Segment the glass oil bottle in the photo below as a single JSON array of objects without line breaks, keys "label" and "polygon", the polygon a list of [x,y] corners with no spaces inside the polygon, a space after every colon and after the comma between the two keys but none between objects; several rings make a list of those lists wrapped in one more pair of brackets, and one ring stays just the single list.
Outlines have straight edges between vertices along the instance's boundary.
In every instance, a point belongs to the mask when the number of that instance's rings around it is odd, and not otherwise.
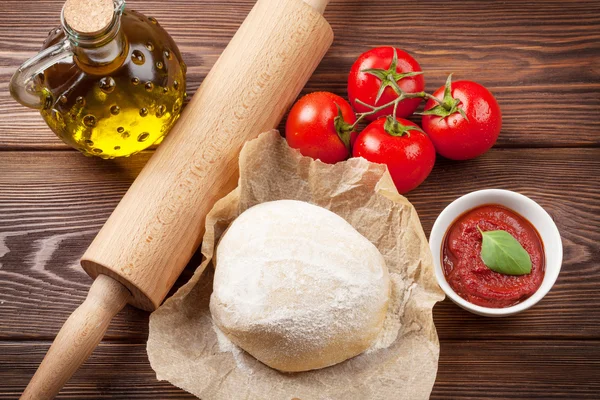
[{"label": "glass oil bottle", "polygon": [[186,66],[174,41],[155,19],[126,8],[124,0],[115,0],[112,21],[102,30],[93,34],[83,34],[71,28],[65,20],[63,10],[61,27],[51,31],[38,55],[21,66],[12,78],[10,87],[12,96],[25,106],[38,109],[48,125],[64,142],[88,155],[110,158],[132,155],[161,140],[173,126],[180,114],[185,95],[185,80]]}]

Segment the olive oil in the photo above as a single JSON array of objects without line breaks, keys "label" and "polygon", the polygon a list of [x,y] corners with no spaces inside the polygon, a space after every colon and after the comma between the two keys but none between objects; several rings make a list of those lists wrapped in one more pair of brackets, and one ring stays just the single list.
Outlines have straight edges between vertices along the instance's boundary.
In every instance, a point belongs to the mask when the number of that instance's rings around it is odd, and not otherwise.
[{"label": "olive oil", "polygon": [[[95,54],[93,49],[73,49],[74,55],[54,64],[35,77],[35,85],[43,94],[41,114],[48,125],[64,142],[85,154],[108,158],[127,156],[140,151],[161,140],[174,124],[180,114],[185,95],[185,80],[186,66],[174,41],[154,18],[127,9],[122,12],[119,29],[111,40],[116,42],[111,50],[116,54],[107,60],[104,54]],[[65,27],[51,30],[43,49],[65,40]]]}]

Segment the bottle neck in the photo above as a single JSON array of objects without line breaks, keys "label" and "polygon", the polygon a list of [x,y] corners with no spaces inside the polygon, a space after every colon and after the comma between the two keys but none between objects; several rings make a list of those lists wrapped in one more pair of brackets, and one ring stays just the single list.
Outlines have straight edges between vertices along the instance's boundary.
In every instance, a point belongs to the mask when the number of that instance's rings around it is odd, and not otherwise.
[{"label": "bottle neck", "polygon": [[102,30],[92,34],[86,33],[81,33],[71,28],[66,21],[63,12],[63,17],[61,21],[67,38],[71,43],[75,61],[83,70],[97,74],[100,73],[107,73],[121,65],[127,55],[128,47],[127,41],[121,27],[121,18],[125,5],[124,1],[117,0],[115,3],[115,8],[113,17],[110,23]]}]

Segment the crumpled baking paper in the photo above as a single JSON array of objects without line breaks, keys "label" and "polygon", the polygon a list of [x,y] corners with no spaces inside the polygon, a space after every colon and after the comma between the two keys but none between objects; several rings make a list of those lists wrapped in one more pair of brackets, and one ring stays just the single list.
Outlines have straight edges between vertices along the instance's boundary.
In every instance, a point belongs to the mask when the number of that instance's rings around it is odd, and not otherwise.
[{"label": "crumpled baking paper", "polygon": [[[147,350],[150,362],[159,380],[166,380],[204,400],[280,399],[327,400],[428,399],[437,373],[439,343],[432,316],[432,307],[445,297],[435,279],[431,253],[416,211],[406,198],[398,194],[385,166],[354,158],[331,166],[302,156],[297,150],[291,149],[277,131],[268,131],[246,144],[239,157],[240,175],[238,187],[215,204],[206,219],[206,230],[202,244],[203,261],[191,279],[151,315]],[[397,337],[392,334],[389,347],[370,351],[339,364],[324,369],[298,373],[281,373],[266,366],[241,350],[222,351],[210,316],[209,303],[214,268],[211,262],[219,239],[231,222],[243,211],[259,203],[282,199],[293,199],[309,202],[328,209],[343,217],[381,251],[393,277],[392,298],[386,324],[396,325]]]}]

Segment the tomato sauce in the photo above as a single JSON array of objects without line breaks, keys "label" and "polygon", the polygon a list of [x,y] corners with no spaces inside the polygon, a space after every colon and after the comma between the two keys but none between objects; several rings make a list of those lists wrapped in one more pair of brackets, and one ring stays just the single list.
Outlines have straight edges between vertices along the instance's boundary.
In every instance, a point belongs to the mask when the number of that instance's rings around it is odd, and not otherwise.
[{"label": "tomato sauce", "polygon": [[[500,308],[512,306],[530,297],[541,285],[545,271],[545,262],[543,244],[538,233],[531,223],[515,212],[502,206],[490,204],[477,207],[463,214],[455,220],[446,233],[444,240],[442,252],[442,261],[444,274],[448,283],[458,295],[471,303],[485,307]],[[484,231],[503,230],[514,236],[529,254],[532,262],[531,273],[524,275],[508,275],[496,272],[488,268],[481,259],[482,236],[478,228]]]}]

